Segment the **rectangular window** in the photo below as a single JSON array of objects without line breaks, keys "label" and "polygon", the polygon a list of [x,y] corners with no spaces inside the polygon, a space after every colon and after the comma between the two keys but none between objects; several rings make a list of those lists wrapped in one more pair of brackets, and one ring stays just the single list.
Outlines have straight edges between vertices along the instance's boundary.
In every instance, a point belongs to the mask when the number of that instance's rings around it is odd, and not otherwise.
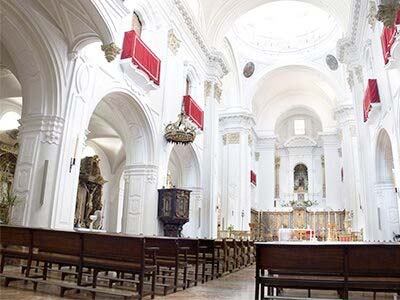
[{"label": "rectangular window", "polygon": [[294,129],[295,135],[304,135],[305,133],[305,120],[294,120]]}]

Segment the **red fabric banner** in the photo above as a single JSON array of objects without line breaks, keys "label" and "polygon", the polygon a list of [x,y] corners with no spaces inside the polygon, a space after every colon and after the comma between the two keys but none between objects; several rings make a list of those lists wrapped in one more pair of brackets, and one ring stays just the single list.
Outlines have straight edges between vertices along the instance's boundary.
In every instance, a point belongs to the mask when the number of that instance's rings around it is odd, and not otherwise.
[{"label": "red fabric banner", "polygon": [[391,49],[394,43],[397,31],[396,27],[390,28],[384,27],[383,30],[381,37],[382,48],[383,52],[384,60],[385,64],[387,64],[391,55]]},{"label": "red fabric banner", "polygon": [[256,185],[257,183],[257,177],[254,171],[250,171],[250,180],[252,184]]},{"label": "red fabric banner", "polygon": [[380,103],[380,99],[378,87],[376,79],[369,79],[368,82],[367,88],[365,92],[364,101],[364,122],[367,122],[369,113],[371,109],[371,103]]},{"label": "red fabric banner", "polygon": [[184,110],[187,116],[202,130],[203,130],[204,122],[204,113],[203,111],[193,99],[188,95],[185,95],[183,101],[184,99]]},{"label": "red fabric banner", "polygon": [[161,62],[159,58],[155,55],[139,37],[134,30],[126,32],[125,33],[122,52],[121,59],[131,58],[134,65],[135,65],[141,70],[146,73],[153,82],[158,85],[160,84],[160,72]]}]

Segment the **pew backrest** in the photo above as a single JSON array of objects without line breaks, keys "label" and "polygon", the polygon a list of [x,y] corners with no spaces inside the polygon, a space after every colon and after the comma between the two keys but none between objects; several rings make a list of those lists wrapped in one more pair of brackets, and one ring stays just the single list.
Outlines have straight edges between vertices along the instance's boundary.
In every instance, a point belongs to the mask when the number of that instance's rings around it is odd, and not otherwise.
[{"label": "pew backrest", "polygon": [[369,276],[392,277],[400,277],[400,244],[386,244],[378,245],[374,244],[370,245],[366,244],[358,245],[348,245],[348,270],[349,276]]},{"label": "pew backrest", "polygon": [[31,245],[32,240],[31,235],[31,231],[29,228],[16,226],[2,225],[0,227],[0,244],[2,247],[13,246],[19,246],[30,247]]},{"label": "pew backrest", "polygon": [[49,252],[53,253],[69,255],[80,256],[81,250],[81,238],[79,232],[65,231],[52,230],[44,229],[32,229],[32,234],[33,248],[43,252]]},{"label": "pew backrest", "polygon": [[288,245],[282,244],[276,244],[260,243],[256,245],[256,267],[259,269],[263,269],[275,274],[312,275],[344,275],[344,251],[342,247],[333,245],[304,245],[292,244]]},{"label": "pew backrest", "polygon": [[83,257],[86,258],[109,259],[121,261],[126,261],[140,263],[144,263],[145,247],[145,237],[127,236],[112,234],[89,233],[85,233],[82,235],[83,243]]}]

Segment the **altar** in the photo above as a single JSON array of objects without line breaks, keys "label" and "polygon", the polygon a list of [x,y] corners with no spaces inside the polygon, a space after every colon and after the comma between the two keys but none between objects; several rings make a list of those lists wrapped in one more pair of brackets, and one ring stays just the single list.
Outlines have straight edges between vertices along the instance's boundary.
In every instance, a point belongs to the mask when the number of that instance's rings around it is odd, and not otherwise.
[{"label": "altar", "polygon": [[252,238],[259,241],[312,241],[355,241],[362,240],[362,233],[356,232],[352,232],[352,214],[343,210],[314,210],[304,207],[292,207],[280,210],[260,211],[252,210],[252,216],[250,225]]}]

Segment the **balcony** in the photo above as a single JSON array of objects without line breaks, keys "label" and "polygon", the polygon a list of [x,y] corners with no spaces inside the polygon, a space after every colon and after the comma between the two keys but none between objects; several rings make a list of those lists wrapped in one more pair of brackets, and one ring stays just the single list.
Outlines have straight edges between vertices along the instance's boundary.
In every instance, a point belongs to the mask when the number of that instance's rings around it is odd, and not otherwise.
[{"label": "balcony", "polygon": [[184,109],[185,113],[194,124],[201,130],[203,130],[204,124],[204,113],[203,111],[193,99],[189,95],[185,95],[183,99],[184,103]]},{"label": "balcony", "polygon": [[160,73],[161,61],[139,37],[134,30],[125,32],[121,57],[121,66],[125,73],[136,83],[137,83],[146,91],[157,89],[160,84]]},{"label": "balcony", "polygon": [[374,104],[380,103],[380,99],[378,87],[376,79],[369,79],[368,82],[367,88],[365,92],[363,107],[364,115],[364,122],[367,122],[369,117],[370,112]]}]

